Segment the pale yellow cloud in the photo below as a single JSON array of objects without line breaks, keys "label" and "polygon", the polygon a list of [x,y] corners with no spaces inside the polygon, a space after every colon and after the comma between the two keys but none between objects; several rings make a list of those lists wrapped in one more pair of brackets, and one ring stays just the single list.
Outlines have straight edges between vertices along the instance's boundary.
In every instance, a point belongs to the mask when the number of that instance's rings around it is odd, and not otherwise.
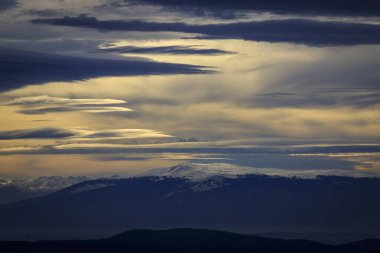
[{"label": "pale yellow cloud", "polygon": [[[187,56],[153,55],[154,60],[212,66],[216,67],[217,74],[119,77],[100,78],[71,83],[51,83],[30,86],[0,94],[1,108],[0,130],[51,128],[76,129],[83,132],[69,140],[0,140],[0,147],[11,152],[53,148],[58,150],[83,149],[120,148],[128,146],[151,147],[189,147],[222,146],[228,147],[241,146],[250,147],[278,139],[298,141],[304,140],[304,144],[328,144],[332,142],[379,144],[380,120],[380,106],[376,99],[376,90],[373,84],[378,77],[377,65],[380,54],[380,46],[368,46],[337,48],[313,48],[295,45],[261,43],[233,40],[212,40],[206,41],[184,40],[120,41],[119,45],[160,46],[165,45],[195,45],[235,52],[237,54],[213,56]],[[19,114],[21,110],[33,103],[37,106],[83,106],[82,111],[52,112],[36,115]],[[73,166],[83,164],[97,169],[110,168],[113,164],[91,162],[79,156],[71,156]],[[56,156],[47,155],[39,158],[38,167],[43,167],[45,172],[54,167],[53,161]],[[173,141],[174,136],[200,139],[199,143],[179,143]],[[187,154],[162,157],[168,162],[192,158]],[[161,164],[141,160],[126,164],[147,167]],[[27,168],[27,162],[21,164],[1,156],[6,165],[12,162],[14,168]],[[371,170],[378,165],[361,163],[357,168]],[[150,139],[136,146],[131,142],[132,138]],[[26,161],[32,158],[28,156],[19,156]],[[120,106],[128,100],[128,107]],[[358,103],[363,98],[373,99]],[[87,104],[93,104],[93,108],[87,108]],[[74,167],[67,172],[75,173]],[[120,162],[120,168],[126,163]],[[3,172],[10,173],[7,168]],[[158,140],[163,143],[155,144]]]}]

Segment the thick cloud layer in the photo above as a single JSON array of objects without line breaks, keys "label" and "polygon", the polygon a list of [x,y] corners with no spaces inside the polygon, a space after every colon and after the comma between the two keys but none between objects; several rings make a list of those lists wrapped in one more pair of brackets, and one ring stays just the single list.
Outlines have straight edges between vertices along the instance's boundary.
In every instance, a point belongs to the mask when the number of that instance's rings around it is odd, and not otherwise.
[{"label": "thick cloud layer", "polygon": [[0,12],[7,10],[16,6],[17,6],[18,2],[15,0],[1,0],[0,3]]},{"label": "thick cloud layer", "polygon": [[77,112],[100,113],[121,112],[123,113],[133,111],[132,109],[126,107],[127,102],[123,100],[111,99],[96,99],[74,98],[55,97],[47,96],[36,96],[32,97],[21,97],[4,104],[4,106],[11,105],[21,106],[23,109],[16,112],[24,114],[34,115],[50,113],[69,112]]},{"label": "thick cloud layer", "polygon": [[76,134],[74,132],[66,129],[52,128],[44,128],[40,129],[32,129],[16,130],[6,131],[0,132],[0,140],[22,139],[50,139],[63,138],[72,137]]},{"label": "thick cloud layer", "polygon": [[245,10],[276,13],[281,14],[324,15],[367,16],[379,16],[380,4],[378,1],[368,0],[363,0],[359,1],[355,0],[313,0],[309,1],[301,0],[268,0],[264,1],[260,0],[237,0],[233,1],[225,0],[132,0],[131,2],[139,4],[150,4],[163,6],[169,8],[187,10],[192,9],[202,14],[204,10],[214,12],[222,16],[230,11],[239,10]]},{"label": "thick cloud layer", "polygon": [[119,46],[121,47],[116,47],[102,48],[98,50],[101,52],[119,53],[128,54],[160,54],[183,55],[212,55],[231,54],[232,52],[216,49],[211,49],[201,48],[194,46],[169,46],[147,47],[125,46]]},{"label": "thick cloud layer", "polygon": [[0,49],[0,73],[1,79],[0,91],[4,91],[19,88],[29,84],[38,84],[57,81],[70,81],[81,80],[104,76],[119,76],[142,75],[182,74],[192,74],[207,73],[207,71],[198,66],[179,64],[163,63],[148,61],[115,60],[109,59],[83,58],[51,54],[47,54],[24,51]]},{"label": "thick cloud layer", "polygon": [[100,130],[93,130],[69,128],[41,128],[39,129],[25,129],[5,131],[0,132],[0,140],[25,139],[52,139],[73,138],[96,139],[110,139],[137,138],[153,138],[172,137],[160,132],[148,129],[122,129]]},{"label": "thick cloud layer", "polygon": [[[379,87],[380,40],[379,3],[375,0],[354,1],[332,0],[308,1],[302,0],[238,0],[234,1],[198,0],[100,0],[88,1],[58,0],[54,1],[0,0],[0,77],[0,109],[3,120],[0,126],[0,174],[24,177],[33,174],[82,173],[118,174],[142,168],[170,166],[181,160],[233,163],[238,165],[293,169],[333,168],[376,173],[380,172],[379,161],[380,92]],[[333,153],[335,157],[325,154],[326,159],[321,159],[319,153]],[[247,158],[250,154],[265,154],[261,157]],[[336,153],[344,153],[344,158],[335,158]],[[358,157],[350,152],[366,152]],[[304,153],[314,153],[315,160]]]},{"label": "thick cloud layer", "polygon": [[[180,160],[180,154],[206,154],[231,155],[269,155],[273,154],[300,155],[336,154],[365,153],[378,153],[380,150],[380,145],[352,145],[300,146],[262,147],[239,147],[215,146],[210,143],[190,143],[186,144],[180,143],[146,144],[133,145],[129,144],[118,144],[94,142],[80,143],[75,143],[48,145],[24,149],[21,146],[19,150],[14,149],[4,148],[0,149],[0,154],[111,154],[115,155],[126,154],[139,154],[143,155],[150,154],[172,154],[175,160]],[[16,133],[6,132],[0,133],[3,140],[14,139],[40,139],[65,138],[68,140],[74,140],[71,138],[79,138],[97,140],[108,138],[123,139],[160,138],[167,138],[171,136],[153,130],[143,129],[129,129],[98,131],[88,132],[76,130],[67,130],[56,128],[58,129],[45,129],[25,130],[13,131]],[[68,131],[63,134],[59,131]],[[175,159],[177,153],[179,157]]]},{"label": "thick cloud layer", "polygon": [[148,22],[137,20],[130,21],[120,20],[98,20],[97,18],[84,15],[75,17],[68,17],[48,19],[38,19],[31,21],[35,24],[46,24],[63,26],[67,26],[97,29],[101,31],[128,31],[151,32],[177,32],[201,34],[208,38],[235,38],[247,40],[275,42],[286,42],[320,46],[341,45],[372,44],[380,44],[380,25],[336,22],[323,22],[300,19],[277,20],[273,20],[253,22],[244,22],[224,24],[206,24],[196,25],[184,23],[170,23]]}]

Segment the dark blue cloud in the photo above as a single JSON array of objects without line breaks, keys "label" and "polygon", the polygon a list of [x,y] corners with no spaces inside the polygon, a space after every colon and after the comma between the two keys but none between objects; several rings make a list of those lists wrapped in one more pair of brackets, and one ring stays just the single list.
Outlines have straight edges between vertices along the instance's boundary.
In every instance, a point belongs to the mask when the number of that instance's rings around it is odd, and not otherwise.
[{"label": "dark blue cloud", "polygon": [[0,132],[0,140],[22,139],[50,139],[63,138],[72,137],[76,135],[73,131],[57,128],[43,128],[41,129],[30,129],[18,130],[4,131]]},{"label": "dark blue cloud", "polygon": [[189,74],[208,73],[210,72],[198,66],[181,64],[155,62],[153,61],[142,61],[122,60],[106,59],[84,58],[52,54],[48,54],[25,51],[0,49],[0,91],[10,90],[22,87],[29,84],[38,84],[56,81],[70,81],[81,80],[104,76],[152,75],[175,74]]},{"label": "dark blue cloud", "polygon": [[125,46],[117,47],[103,48],[97,51],[104,52],[117,53],[132,54],[163,54],[184,55],[212,55],[231,54],[232,52],[216,49],[212,49],[200,48],[193,46],[170,46],[148,47]]},{"label": "dark blue cloud", "polygon": [[371,90],[372,94],[362,94],[358,91],[352,90],[346,93],[343,87],[339,92],[330,92],[326,90],[318,92],[316,91],[311,92],[287,93],[261,93],[255,95],[248,99],[238,101],[238,105],[248,106],[257,108],[266,107],[310,107],[341,106],[353,106],[358,108],[371,107],[380,104],[380,92],[375,89]]},{"label": "dark blue cloud", "polygon": [[312,155],[308,156],[301,155],[299,156],[295,156],[283,154],[276,154],[254,155],[248,154],[242,155],[236,154],[234,155],[220,155],[216,156],[220,159],[200,160],[191,160],[191,162],[212,163],[225,163],[234,164],[240,166],[247,166],[259,168],[275,168],[287,170],[329,170],[333,169],[350,170],[354,170],[356,163],[352,161],[349,161],[337,158],[325,156],[316,156]]},{"label": "dark blue cloud", "polygon": [[28,109],[18,110],[17,112],[22,114],[33,115],[38,115],[52,113],[76,112],[87,112],[92,113],[90,112],[99,113],[105,113],[115,115],[124,115],[124,113],[129,113],[130,109],[126,107],[122,106],[115,107],[114,105],[90,106],[92,105],[88,106],[66,106],[48,107],[42,108]]},{"label": "dark blue cloud", "polygon": [[17,6],[18,2],[15,0],[1,0],[0,3],[0,12],[7,10],[16,6]]},{"label": "dark blue cloud", "polygon": [[150,157],[136,156],[99,156],[94,158],[100,161],[144,161],[152,159]]},{"label": "dark blue cloud", "polygon": [[101,31],[129,31],[152,32],[178,32],[202,34],[201,38],[215,39],[220,38],[233,38],[258,41],[295,43],[319,46],[349,45],[364,44],[380,44],[380,25],[337,22],[323,22],[300,19],[273,20],[254,22],[243,22],[224,24],[212,24],[196,25],[176,22],[172,23],[148,22],[137,20],[128,21],[120,20],[107,20],[103,21],[96,18],[83,15],[75,17],[68,17],[48,19],[36,19],[31,22],[35,24],[45,24],[98,29]]},{"label": "dark blue cloud", "polygon": [[22,10],[22,13],[26,15],[29,15],[43,17],[51,17],[63,15],[63,11],[59,10],[51,9],[25,9],[27,10]]},{"label": "dark blue cloud", "polygon": [[29,109],[25,109],[17,111],[18,113],[30,115],[36,115],[50,113],[70,112],[75,111],[79,111],[79,109],[70,107],[48,107],[46,108]]},{"label": "dark blue cloud", "polygon": [[57,139],[74,137],[81,138],[91,139],[116,138],[126,138],[130,137],[141,138],[147,137],[148,138],[152,136],[152,132],[157,135],[162,133],[151,130],[143,129],[119,129],[96,131],[86,130],[82,129],[78,129],[56,128],[51,127],[49,128],[25,129],[4,131],[0,132],[0,140],[28,139]]},{"label": "dark blue cloud", "polygon": [[[315,154],[338,153],[376,153],[380,152],[380,146],[376,145],[351,145],[343,146],[339,145],[323,146],[308,146],[298,147],[294,146],[274,147],[248,147],[244,148],[238,147],[196,147],[192,148],[186,147],[161,147],[153,145],[150,147],[132,147],[127,145],[124,147],[117,146],[99,147],[95,146],[91,148],[89,147],[79,147],[61,148],[58,144],[57,148],[53,146],[42,147],[38,149],[22,150],[17,151],[13,150],[9,151],[5,150],[0,152],[3,154],[122,154],[131,153],[136,154],[173,153],[212,154],[239,155],[269,155],[280,154],[284,155],[291,154]],[[103,136],[96,136],[88,136],[88,138],[97,138]],[[72,132],[73,138],[76,133]]]},{"label": "dark blue cloud", "polygon": [[210,12],[215,16],[219,16],[223,18],[234,18],[233,11],[247,11],[270,12],[280,14],[318,15],[363,16],[380,16],[380,2],[375,0],[311,0],[307,1],[303,0],[247,0],[237,0],[233,1],[225,0],[128,0],[129,4],[131,2],[137,4],[148,4],[162,6],[174,10],[191,11],[196,14],[202,15],[206,12]]}]

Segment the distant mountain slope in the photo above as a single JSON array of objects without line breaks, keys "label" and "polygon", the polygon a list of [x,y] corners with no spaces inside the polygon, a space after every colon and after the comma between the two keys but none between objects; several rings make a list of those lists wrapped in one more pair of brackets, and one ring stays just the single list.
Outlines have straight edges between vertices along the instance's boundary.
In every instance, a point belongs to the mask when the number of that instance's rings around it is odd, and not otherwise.
[{"label": "distant mountain slope", "polygon": [[48,241],[26,242],[0,242],[0,251],[9,253],[29,251],[42,253],[47,252],[65,253],[70,252],[89,252],[93,253],[102,252],[111,252],[115,253],[122,252],[145,253],[168,252],[174,253],[193,252],[216,252],[221,253],[225,252],[244,253],[252,252],[269,253],[302,253],[306,252],[311,253],[351,253],[380,252],[380,240],[362,241],[350,244],[333,246],[305,240],[288,240],[274,239],[217,231],[193,229],[172,229],[159,231],[149,230],[132,230],[107,239],[87,241]]},{"label": "distant mountain slope", "polygon": [[30,198],[42,196],[64,188],[78,183],[83,181],[90,180],[86,177],[78,177],[72,176],[68,177],[52,176],[45,176],[33,179],[27,180],[20,180],[4,179],[0,178],[0,204],[4,204],[24,200]]},{"label": "distant mountain slope", "polygon": [[136,176],[153,176],[162,177],[185,178],[194,181],[201,181],[213,177],[235,178],[239,176],[256,174],[254,175],[270,175],[274,176],[308,178],[315,178],[318,176],[333,176],[364,177],[368,177],[368,174],[341,169],[321,170],[306,169],[298,170],[271,168],[248,167],[226,163],[197,163],[185,162],[172,167],[151,169]]},{"label": "distant mountain slope", "polygon": [[250,233],[273,232],[352,232],[357,233],[380,232],[380,178],[357,178],[326,176],[308,179],[259,175],[245,175],[232,178],[217,176],[213,176],[200,181],[189,180],[185,178],[167,177],[139,177],[123,179],[102,179],[82,182],[46,196],[0,207],[0,230],[9,231],[17,229],[23,232],[28,230],[33,232],[42,229],[49,235],[51,231],[66,230],[64,238],[73,238],[71,231],[92,231],[99,230],[120,231],[125,229],[142,228],[160,229],[165,228],[184,227],[218,229]]},{"label": "distant mountain slope", "polygon": [[240,175],[254,174],[258,172],[251,168],[236,166],[231,164],[217,163],[210,164],[190,163],[183,163],[181,164],[167,168],[159,168],[147,171],[137,176],[153,176],[162,177],[185,178],[190,179],[196,181],[204,180],[208,178],[218,176],[228,178],[235,178]]}]

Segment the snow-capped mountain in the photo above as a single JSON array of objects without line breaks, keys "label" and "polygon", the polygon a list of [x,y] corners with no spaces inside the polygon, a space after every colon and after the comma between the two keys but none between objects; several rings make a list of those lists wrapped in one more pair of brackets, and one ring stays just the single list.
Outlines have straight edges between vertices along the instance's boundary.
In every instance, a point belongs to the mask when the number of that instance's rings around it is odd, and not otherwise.
[{"label": "snow-capped mountain", "polygon": [[[192,191],[197,192],[207,191],[219,188],[224,186],[224,179],[236,179],[252,175],[261,175],[294,178],[314,179],[320,176],[353,176],[357,178],[366,177],[365,173],[359,171],[355,172],[344,170],[290,170],[270,168],[262,168],[248,167],[225,163],[213,163],[209,164],[203,163],[191,163],[187,162],[172,167],[164,168],[156,168],[134,176],[133,178],[149,177],[168,178],[176,178],[185,179],[194,183],[191,188]],[[0,178],[0,204],[4,204],[41,196],[66,188],[91,179],[86,177],[71,176],[67,177],[55,176],[46,176],[33,179],[23,180]],[[103,178],[100,183],[86,182],[77,186],[75,189],[71,189],[71,193],[76,193],[90,191],[115,185],[121,177],[117,176],[111,176],[113,177]]]},{"label": "snow-capped mountain", "polygon": [[166,177],[181,178],[185,178],[189,179],[193,181],[199,181],[218,176],[222,177],[231,178],[235,178],[240,175],[255,174],[255,172],[252,168],[235,166],[230,164],[222,163],[205,164],[199,163],[184,163],[168,168],[159,168],[147,171],[138,175],[139,176],[149,176]]},{"label": "snow-capped mountain", "polygon": [[55,191],[89,179],[88,177],[72,176],[67,177],[55,176],[44,176],[36,178],[27,180],[15,179],[0,179],[0,189],[4,187],[15,187],[21,190],[26,191]]},{"label": "snow-capped mountain", "polygon": [[64,188],[78,183],[84,181],[89,180],[89,178],[87,177],[75,176],[64,177],[58,176],[42,176],[44,177],[39,177],[34,179],[26,180],[15,180],[11,182],[11,185],[13,185],[17,187],[26,191],[54,191],[59,190]]},{"label": "snow-capped mountain", "polygon": [[337,169],[323,170],[304,169],[300,170],[291,170],[272,168],[264,168],[248,167],[225,163],[213,163],[209,164],[201,163],[183,163],[172,167],[153,169],[137,175],[137,177],[146,176],[181,178],[185,178],[194,181],[202,181],[211,178],[218,177],[234,179],[240,176],[253,175],[251,174],[258,175],[276,176],[285,177],[295,177],[309,179],[316,178],[319,176],[338,176],[361,177],[368,177],[368,175],[362,172]]},{"label": "snow-capped mountain", "polygon": [[74,176],[65,177],[57,176],[45,176],[32,179],[25,180],[17,179],[10,179],[0,178],[0,204],[9,203],[26,199],[34,197],[42,196],[56,191],[70,186],[84,181],[89,180],[90,179],[86,177]]},{"label": "snow-capped mountain", "polygon": [[[370,231],[380,234],[380,178],[361,178],[326,176],[310,179],[261,175],[245,175],[232,178],[218,176],[198,181],[175,177],[135,177],[120,179],[97,179],[79,183],[42,197],[0,207],[0,233],[7,235],[12,228],[21,228],[13,237],[18,239],[26,235],[25,231],[32,231],[34,239],[46,239],[48,228],[53,228],[71,239],[73,231],[86,234],[89,230],[104,233],[141,227],[148,228],[193,227],[240,231],[246,233],[256,233],[269,230],[274,232],[291,231],[302,233],[312,230],[323,233],[327,231],[352,233],[357,232],[363,233]],[[190,172],[183,167],[172,168],[175,171]],[[41,233],[35,232],[39,229]]]},{"label": "snow-capped mountain", "polygon": [[11,184],[13,180],[10,179],[0,178],[0,188],[4,187]]}]

